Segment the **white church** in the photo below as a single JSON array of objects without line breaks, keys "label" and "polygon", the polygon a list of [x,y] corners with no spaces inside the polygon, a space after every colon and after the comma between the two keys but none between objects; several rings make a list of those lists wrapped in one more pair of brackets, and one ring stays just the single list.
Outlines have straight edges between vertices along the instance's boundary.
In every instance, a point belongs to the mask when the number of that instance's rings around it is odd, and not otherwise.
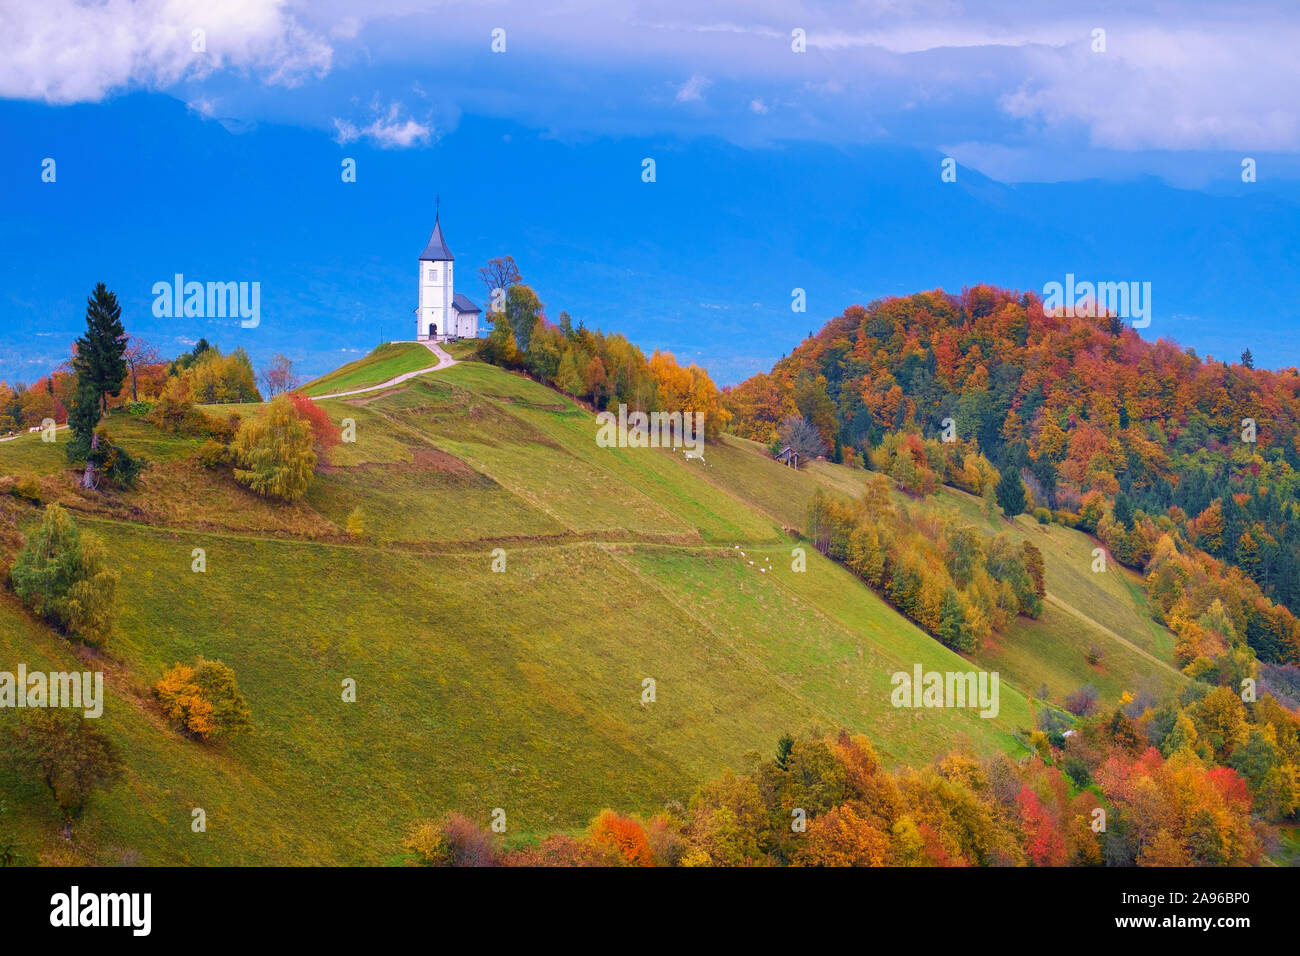
[{"label": "white church", "polygon": [[466,295],[454,292],[454,257],[448,248],[441,232],[439,216],[436,212],[432,234],[419,259],[419,286],[417,316],[417,340],[443,342],[463,338],[478,338],[481,311]]}]

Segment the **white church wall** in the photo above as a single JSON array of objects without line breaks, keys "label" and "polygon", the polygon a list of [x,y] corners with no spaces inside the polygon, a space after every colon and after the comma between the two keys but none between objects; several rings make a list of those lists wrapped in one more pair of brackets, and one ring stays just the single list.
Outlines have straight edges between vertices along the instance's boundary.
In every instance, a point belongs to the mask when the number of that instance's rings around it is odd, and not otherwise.
[{"label": "white church wall", "polygon": [[420,261],[419,317],[417,331],[417,338],[427,337],[430,323],[436,325],[439,335],[447,334],[449,297],[446,285],[450,270],[445,268],[449,263]]},{"label": "white church wall", "polygon": [[445,283],[443,289],[443,295],[444,315],[447,320],[447,334],[455,334],[452,327],[455,322],[456,314],[453,307],[454,289],[454,262],[439,263],[444,267],[444,275]]}]

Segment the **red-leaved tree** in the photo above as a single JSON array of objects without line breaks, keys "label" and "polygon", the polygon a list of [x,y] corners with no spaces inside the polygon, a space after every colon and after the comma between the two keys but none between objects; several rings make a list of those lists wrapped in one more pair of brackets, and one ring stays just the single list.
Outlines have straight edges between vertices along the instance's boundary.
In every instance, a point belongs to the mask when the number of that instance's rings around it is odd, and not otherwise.
[{"label": "red-leaved tree", "polygon": [[310,425],[313,438],[313,448],[320,462],[326,463],[330,462],[333,449],[341,443],[341,432],[339,426],[335,425],[327,412],[313,402],[311,398],[301,392],[291,392],[290,396],[296,411]]}]

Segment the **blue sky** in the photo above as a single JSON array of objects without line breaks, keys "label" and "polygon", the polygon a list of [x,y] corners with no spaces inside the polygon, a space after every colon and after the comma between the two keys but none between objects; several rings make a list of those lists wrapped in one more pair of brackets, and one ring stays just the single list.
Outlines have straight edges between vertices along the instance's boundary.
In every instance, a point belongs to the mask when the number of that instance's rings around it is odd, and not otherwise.
[{"label": "blue sky", "polygon": [[[1011,14],[981,3],[563,3],[562,12],[516,3],[391,3],[139,2],[48,2],[0,9],[0,379],[30,381],[66,356],[92,285],[102,279],[119,293],[127,325],[172,355],[202,335],[228,349],[243,344],[259,366],[284,351],[310,376],[412,332],[416,266],[439,194],[460,290],[484,303],[476,269],[492,256],[511,253],[548,307],[705,365],[725,384],[764,369],[844,307],[880,296],[985,281],[1033,291],[1072,272],[1081,279],[1152,282],[1153,322],[1145,331],[1229,359],[1249,346],[1262,366],[1299,364],[1300,129],[1294,103],[1300,21],[1284,4],[1041,5]],[[151,287],[177,273],[202,281],[260,281],[262,324],[243,330],[236,320],[153,317]],[[790,311],[792,288],[807,289],[808,313]],[[943,158],[957,160],[957,182],[940,181]],[[343,158],[356,159],[357,183],[341,182]],[[1242,158],[1256,160],[1257,182],[1241,182]],[[41,182],[43,159],[56,160],[56,182]],[[641,181],[644,158],[656,160],[656,182]],[[504,53],[491,49],[496,29],[504,31]]]}]

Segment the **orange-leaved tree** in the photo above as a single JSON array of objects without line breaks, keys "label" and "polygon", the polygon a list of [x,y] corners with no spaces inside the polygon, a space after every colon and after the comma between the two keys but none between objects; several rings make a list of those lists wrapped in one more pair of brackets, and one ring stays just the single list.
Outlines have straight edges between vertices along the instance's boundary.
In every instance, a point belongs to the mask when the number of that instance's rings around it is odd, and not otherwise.
[{"label": "orange-leaved tree", "polygon": [[614,848],[628,864],[635,866],[654,866],[654,860],[645,831],[639,822],[628,816],[623,816],[610,809],[602,811],[592,823],[591,836],[594,843]]}]

